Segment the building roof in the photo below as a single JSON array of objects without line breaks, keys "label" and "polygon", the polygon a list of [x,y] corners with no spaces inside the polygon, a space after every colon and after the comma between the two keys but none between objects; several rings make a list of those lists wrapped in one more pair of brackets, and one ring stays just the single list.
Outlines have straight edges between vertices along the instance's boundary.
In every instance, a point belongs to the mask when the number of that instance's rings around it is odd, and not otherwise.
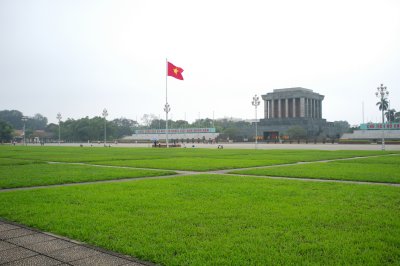
[{"label": "building roof", "polygon": [[274,93],[285,92],[295,92],[299,91],[306,92],[314,92],[310,89],[308,89],[300,87],[291,87],[293,88],[289,88],[275,89],[273,91]]},{"label": "building roof", "polygon": [[300,87],[294,87],[292,88],[291,88],[274,89],[273,92],[270,92],[264,95],[262,95],[262,99],[264,100],[279,99],[284,99],[289,98],[287,99],[294,98],[308,98],[312,99],[323,100],[324,96],[317,93],[313,92],[313,90]]}]

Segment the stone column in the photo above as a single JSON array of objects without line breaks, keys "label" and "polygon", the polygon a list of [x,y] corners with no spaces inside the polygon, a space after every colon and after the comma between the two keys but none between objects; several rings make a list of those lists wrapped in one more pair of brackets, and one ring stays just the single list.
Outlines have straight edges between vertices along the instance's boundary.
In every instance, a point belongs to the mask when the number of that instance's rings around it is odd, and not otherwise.
[{"label": "stone column", "polygon": [[281,110],[281,99],[278,99],[278,118],[281,118],[282,113]]},{"label": "stone column", "polygon": [[300,98],[300,117],[305,117],[305,98]]},{"label": "stone column", "polygon": [[288,118],[289,116],[289,109],[288,98],[286,98],[285,101],[285,117]]},{"label": "stone column", "polygon": [[272,117],[272,104],[273,100],[269,100],[268,107],[268,111],[269,119],[273,118]]},{"label": "stone column", "polygon": [[305,98],[305,117],[308,117],[309,115],[309,107],[308,98]]},{"label": "stone column", "polygon": [[317,105],[317,101],[315,98],[314,103],[314,118],[317,118],[317,108],[318,110]]},{"label": "stone column", "polygon": [[312,112],[311,117],[314,118],[315,118],[315,99],[311,99],[312,107]]},{"label": "stone column", "polygon": [[306,98],[304,98],[304,117],[307,117],[308,115],[308,99]]},{"label": "stone column", "polygon": [[271,99],[271,115],[270,113],[272,119],[273,118],[275,117],[274,110],[274,99]]},{"label": "stone column", "polygon": [[318,117],[322,119],[322,100],[320,100],[319,103],[319,113],[320,117]]},{"label": "stone column", "polygon": [[292,115],[293,118],[297,117],[296,116],[296,98],[291,99],[293,100],[292,105],[293,110]]},{"label": "stone column", "polygon": [[268,119],[268,100],[264,100],[264,118],[267,119]]},{"label": "stone column", "polygon": [[318,100],[314,100],[314,104],[315,108],[314,115],[315,115],[314,118],[318,118]]}]

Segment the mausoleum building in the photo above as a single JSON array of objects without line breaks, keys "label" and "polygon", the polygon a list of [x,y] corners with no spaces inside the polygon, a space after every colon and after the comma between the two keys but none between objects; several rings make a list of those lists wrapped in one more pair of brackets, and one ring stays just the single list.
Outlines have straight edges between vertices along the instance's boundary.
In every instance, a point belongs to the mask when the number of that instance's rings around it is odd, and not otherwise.
[{"label": "mausoleum building", "polygon": [[276,89],[271,93],[261,96],[264,101],[264,115],[265,119],[283,118],[305,118],[322,119],[322,101],[325,96],[315,93],[311,90],[303,88],[290,88],[288,89]]},{"label": "mausoleum building", "polygon": [[264,102],[264,119],[260,119],[260,128],[262,131],[262,136],[264,140],[272,139],[276,139],[280,136],[285,135],[288,129],[294,126],[302,126],[306,131],[308,136],[319,136],[325,131],[329,130],[328,124],[322,115],[324,96],[305,88],[296,87],[294,88],[274,89],[274,91],[261,96]]}]

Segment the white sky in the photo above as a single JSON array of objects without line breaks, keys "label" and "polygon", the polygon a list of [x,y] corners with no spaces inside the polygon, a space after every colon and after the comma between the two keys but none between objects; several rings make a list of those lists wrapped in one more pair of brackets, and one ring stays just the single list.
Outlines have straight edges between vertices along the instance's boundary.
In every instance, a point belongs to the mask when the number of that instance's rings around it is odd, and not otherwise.
[{"label": "white sky", "polygon": [[[390,92],[391,108],[400,109],[400,0],[342,0],[326,1],[322,0],[226,1],[155,0],[151,1],[127,0],[94,1],[78,0],[50,1],[34,0],[0,0],[0,110],[17,109],[28,115],[40,113],[46,116],[50,122],[55,122],[57,112],[61,112],[63,119],[100,116],[104,107],[108,109],[109,119],[124,117],[140,120],[143,115],[151,113],[164,118],[165,90],[165,59],[184,69],[184,81],[168,77],[168,99],[172,109],[170,115],[173,120],[186,118],[191,121],[198,118],[227,117],[254,118],[254,108],[250,103],[254,94],[262,95],[278,88],[301,87],[311,89],[325,96],[323,103],[323,117],[329,121],[346,120],[351,124],[362,123],[362,101],[365,107],[365,122],[379,120],[380,114],[376,106],[375,89],[383,82]],[[263,102],[259,110],[259,117],[263,116]]]}]

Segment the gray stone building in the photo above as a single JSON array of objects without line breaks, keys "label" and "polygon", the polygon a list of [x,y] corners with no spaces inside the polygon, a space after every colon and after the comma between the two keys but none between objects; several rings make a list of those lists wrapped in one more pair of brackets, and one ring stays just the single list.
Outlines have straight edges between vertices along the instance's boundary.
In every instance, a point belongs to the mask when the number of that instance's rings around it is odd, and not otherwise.
[{"label": "gray stone building", "polygon": [[260,131],[264,140],[275,139],[285,135],[288,129],[294,126],[300,126],[306,130],[308,137],[317,137],[323,135],[328,135],[330,130],[329,125],[322,117],[322,103],[324,96],[314,92],[312,90],[299,87],[294,88],[274,89],[274,91],[261,96],[264,102],[264,119],[260,119]]}]

